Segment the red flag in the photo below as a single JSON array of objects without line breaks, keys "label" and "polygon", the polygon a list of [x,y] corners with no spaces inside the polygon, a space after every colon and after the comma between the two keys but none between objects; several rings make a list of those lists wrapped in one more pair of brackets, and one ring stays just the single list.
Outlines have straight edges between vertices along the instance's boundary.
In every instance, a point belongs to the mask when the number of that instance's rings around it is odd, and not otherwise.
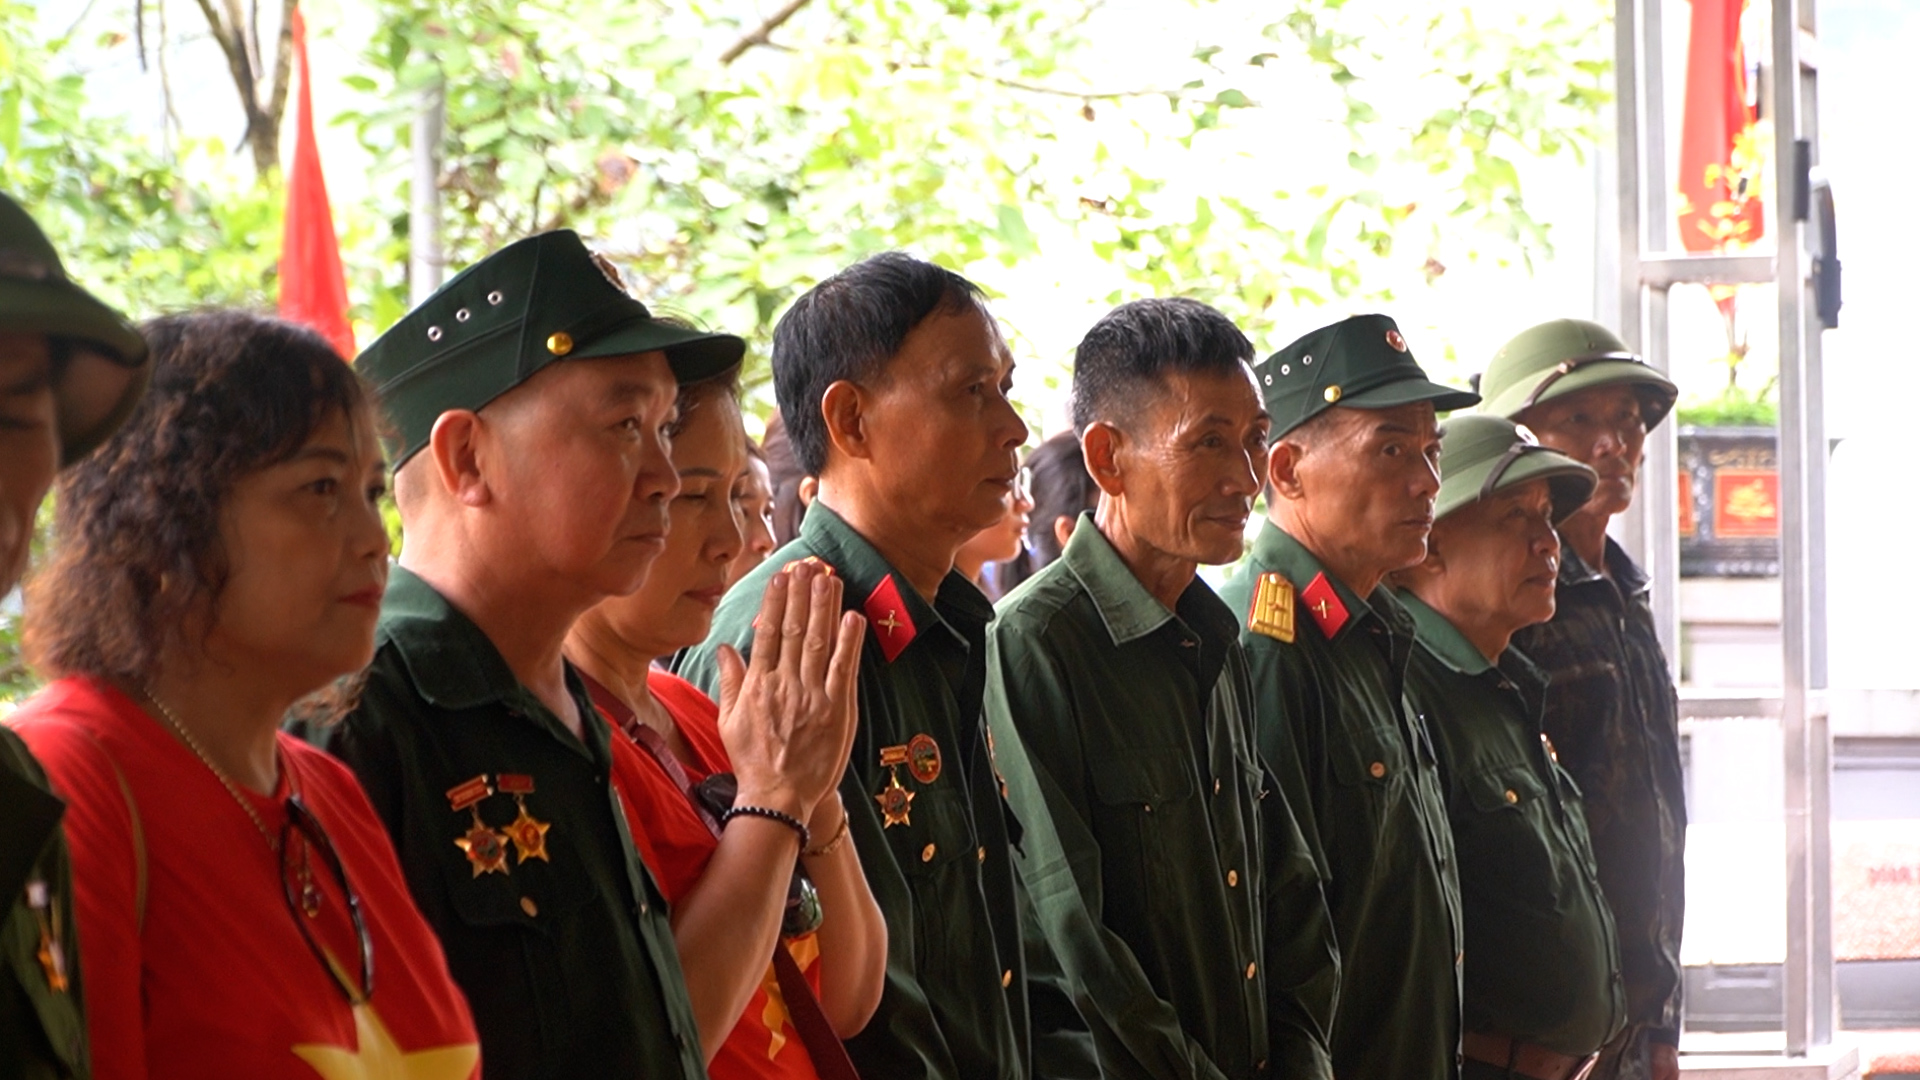
[{"label": "red flag", "polygon": [[296,140],[291,170],[287,182],[282,255],[279,263],[280,289],[279,313],[285,319],[309,326],[328,339],[345,359],[351,360],[356,353],[354,335],[348,317],[348,300],[340,254],[315,136],[311,92],[311,73],[303,18],[297,6],[292,9],[293,39],[299,73]]},{"label": "red flag", "polygon": [[1764,216],[1759,196],[1761,161],[1754,140],[1755,115],[1747,103],[1745,65],[1739,22],[1747,0],[1691,0],[1691,28],[1678,178],[1680,239],[1687,252],[1708,252],[1744,247],[1764,234]]}]

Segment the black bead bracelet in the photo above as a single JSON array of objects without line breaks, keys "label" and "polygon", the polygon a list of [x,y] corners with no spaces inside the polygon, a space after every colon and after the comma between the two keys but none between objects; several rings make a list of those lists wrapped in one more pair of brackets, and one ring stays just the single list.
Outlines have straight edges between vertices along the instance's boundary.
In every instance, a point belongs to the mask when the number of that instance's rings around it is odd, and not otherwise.
[{"label": "black bead bracelet", "polygon": [[805,849],[810,843],[810,832],[806,824],[795,817],[777,809],[752,805],[734,805],[725,811],[721,818],[721,824],[723,828],[734,818],[740,816],[755,816],[775,821],[792,829],[798,834],[801,849]]}]

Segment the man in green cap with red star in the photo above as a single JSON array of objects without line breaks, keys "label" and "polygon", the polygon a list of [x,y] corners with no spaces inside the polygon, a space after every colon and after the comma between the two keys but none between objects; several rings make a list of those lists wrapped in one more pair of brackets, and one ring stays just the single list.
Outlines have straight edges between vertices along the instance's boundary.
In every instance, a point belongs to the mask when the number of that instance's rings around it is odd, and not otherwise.
[{"label": "man in green cap with red star", "polygon": [[1383,578],[1424,558],[1439,480],[1436,411],[1471,406],[1478,396],[1429,381],[1392,318],[1362,314],[1311,332],[1254,368],[1276,432],[1265,476],[1268,520],[1254,544],[1250,561],[1221,594],[1240,616],[1253,677],[1260,744],[1319,863],[1343,970],[1331,1027],[1332,1073],[1344,1080],[1449,1080],[1456,1075],[1459,1034],[1460,910],[1451,839],[1429,734],[1402,697],[1414,626]]},{"label": "man in green cap with red star", "polygon": [[[68,278],[56,251],[30,216],[14,200],[0,194],[0,597],[11,590],[26,566],[36,514],[58,470],[84,457],[118,427],[141,398],[150,372],[148,347],[135,328]],[[59,822],[66,806],[51,790],[44,772],[10,728],[0,726],[0,896],[7,906],[0,924],[0,1074],[45,1080],[90,1076],[68,850]]]},{"label": "man in green cap with red star", "polygon": [[1585,320],[1556,319],[1525,330],[1499,349],[1482,377],[1483,411],[1527,424],[1543,444],[1595,469],[1599,483],[1589,502],[1558,525],[1563,550],[1554,619],[1516,634],[1515,644],[1550,675],[1544,729],[1584,794],[1603,888],[1618,927],[1628,1026],[1607,1045],[1592,1075],[1599,1080],[1676,1080],[1683,982],[1679,951],[1684,913],[1685,790],[1679,750],[1677,698],[1673,678],[1654,626],[1648,576],[1606,532],[1609,520],[1628,509],[1635,494],[1647,433],[1672,410],[1678,389],[1606,328]]}]

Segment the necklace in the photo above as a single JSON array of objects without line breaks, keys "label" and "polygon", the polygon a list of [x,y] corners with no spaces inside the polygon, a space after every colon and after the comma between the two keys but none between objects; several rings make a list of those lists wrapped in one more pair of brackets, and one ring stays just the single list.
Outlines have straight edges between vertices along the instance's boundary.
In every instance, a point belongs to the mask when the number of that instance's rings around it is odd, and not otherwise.
[{"label": "necklace", "polygon": [[[279,855],[282,847],[280,838],[275,836],[248,799],[216,764],[170,708],[149,689],[143,689],[143,694],[156,708],[167,725],[208,769],[250,820],[274,854]],[[298,871],[300,904],[302,911],[310,918],[317,917],[322,895],[313,880],[310,864],[304,852]]]}]

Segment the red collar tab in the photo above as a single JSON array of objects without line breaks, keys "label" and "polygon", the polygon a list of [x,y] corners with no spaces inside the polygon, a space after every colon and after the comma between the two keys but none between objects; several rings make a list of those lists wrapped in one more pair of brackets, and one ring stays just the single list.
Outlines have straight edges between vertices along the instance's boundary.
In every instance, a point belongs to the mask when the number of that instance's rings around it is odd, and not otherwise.
[{"label": "red collar tab", "polygon": [[1303,605],[1326,638],[1332,639],[1348,621],[1349,613],[1325,574],[1321,572],[1299,593]]},{"label": "red collar tab", "polygon": [[892,662],[914,639],[918,633],[892,575],[883,578],[864,603],[863,611],[887,661]]}]

